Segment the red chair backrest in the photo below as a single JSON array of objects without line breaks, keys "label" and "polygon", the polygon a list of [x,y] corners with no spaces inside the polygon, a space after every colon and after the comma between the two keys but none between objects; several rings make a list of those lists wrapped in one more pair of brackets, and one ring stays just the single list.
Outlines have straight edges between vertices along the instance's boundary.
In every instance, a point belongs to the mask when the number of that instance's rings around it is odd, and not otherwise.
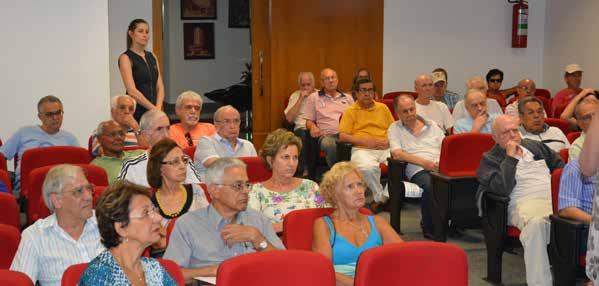
[{"label": "red chair backrest", "polygon": [[8,171],[7,165],[7,161],[3,153],[0,153],[0,170],[3,170]]},{"label": "red chair backrest", "polygon": [[12,194],[12,183],[10,179],[9,173],[5,170],[1,170],[0,168],[0,180],[7,188],[10,194],[11,192]]},{"label": "red chair backrest", "polygon": [[381,102],[388,106],[389,111],[392,113],[394,119],[397,120],[398,120],[398,117],[395,110],[394,104],[394,100],[392,99],[382,99],[382,101]]},{"label": "red chair backrest", "polygon": [[199,184],[203,191],[206,198],[209,203],[211,203],[211,199],[210,194],[209,194],[207,185],[205,183],[201,183]]},{"label": "red chair backrest", "polygon": [[174,228],[177,218],[174,218],[170,220],[166,228],[166,243],[168,246],[168,244],[170,240],[170,236]]},{"label": "red chair backrest", "polygon": [[[21,237],[19,229],[11,225],[0,224],[0,245],[3,245],[0,248],[0,269],[9,269],[10,267],[19,245]],[[9,284],[4,284],[0,283],[0,285],[11,285]]]},{"label": "red chair backrest", "polygon": [[566,136],[570,144],[572,144],[579,136],[580,138],[581,133],[582,132],[578,131],[576,132],[569,132]]},{"label": "red chair backrest", "polygon": [[426,286],[441,285],[464,286],[468,285],[468,264],[465,252],[457,246],[446,243],[418,241],[420,242],[408,242],[385,245],[367,250],[360,255],[357,264],[354,286],[378,285],[413,285]]},{"label": "red chair backrest", "polygon": [[27,197],[30,186],[29,185],[28,174],[34,169],[40,167],[51,165],[67,163],[72,164],[86,164],[90,163],[92,159],[87,149],[79,147],[67,146],[51,146],[49,147],[41,147],[28,149],[23,154],[20,165],[21,187],[21,195]]},{"label": "red chair backrest", "polygon": [[[314,221],[323,216],[330,215],[334,210],[334,208],[312,208],[310,209],[294,210],[285,215],[283,221],[283,231],[282,240],[287,249],[305,250],[310,251],[312,250],[313,230]],[[363,214],[369,215],[371,214],[370,210],[361,207],[360,212]]]},{"label": "red chair backrest", "polygon": [[569,149],[567,148],[563,148],[565,149],[561,149],[559,153],[560,156],[564,162],[565,163],[567,163],[569,158]]},{"label": "red chair backrest", "polygon": [[94,209],[100,197],[104,191],[107,187],[108,186],[98,186],[94,185],[93,202]]},{"label": "red chair backrest", "polygon": [[439,166],[439,172],[444,175],[456,177],[465,176],[475,176],[483,154],[494,146],[495,142],[490,134],[470,133],[463,133],[446,136],[442,142]]},{"label": "red chair backrest", "polygon": [[383,99],[393,99],[403,94],[407,94],[412,96],[415,100],[417,98],[418,94],[418,93],[410,91],[396,91],[394,92],[389,92],[384,94]]},{"label": "red chair backrest", "polygon": [[559,128],[564,134],[566,134],[570,133],[571,130],[570,130],[568,121],[564,120],[560,118],[546,118],[544,122],[550,126],[551,126]]},{"label": "red chair backrest", "polygon": [[557,215],[558,207],[558,198],[559,194],[560,180],[562,172],[562,168],[559,168],[554,170],[551,176],[551,183],[552,199],[552,203],[553,213]]},{"label": "red chair backrest", "polygon": [[551,99],[551,94],[549,90],[540,88],[537,88],[534,95],[538,97],[542,97],[547,99]]},{"label": "red chair backrest", "polygon": [[0,210],[2,211],[2,215],[0,215],[0,224],[5,224],[13,226],[20,230],[20,220],[19,207],[15,198],[12,194],[0,193]]},{"label": "red chair backrest", "polygon": [[[28,201],[28,210],[27,208],[28,223],[30,224],[41,218],[47,217],[50,213],[42,199],[42,186],[45,178],[49,170],[55,166],[51,165],[33,169],[30,173],[30,191]],[[91,183],[98,186],[108,186],[108,181],[107,174],[103,168],[94,165],[86,164],[75,164],[78,166],[82,167],[85,173],[87,180]]]},{"label": "red chair backrest", "polygon": [[196,150],[196,146],[191,146],[183,149],[184,154],[188,156],[193,162],[194,158],[194,155]]},{"label": "red chair backrest", "polygon": [[551,111],[551,105],[552,99],[550,98],[535,96],[543,102],[543,107],[548,117]]},{"label": "red chair backrest", "polygon": [[244,162],[247,166],[247,170],[249,182],[252,183],[262,182],[268,180],[272,176],[272,172],[264,163],[261,158],[257,157],[239,157],[239,159]]},{"label": "red chair backrest", "polygon": [[249,286],[272,286],[276,285],[297,286],[311,285],[312,286],[331,286],[335,285],[335,275],[331,260],[320,254],[308,251],[290,250],[284,251],[273,251],[252,253],[238,256],[226,260],[220,264],[217,272],[216,285],[221,286],[236,286],[240,285]]},{"label": "red chair backrest", "polygon": [[31,286],[35,285],[33,283],[27,275],[21,272],[8,270],[9,269],[0,269],[0,285],[23,286]]},{"label": "red chair backrest", "polygon": [[174,261],[166,259],[158,259],[158,261],[165,269],[177,284],[179,286],[185,286],[185,280],[180,268]]}]

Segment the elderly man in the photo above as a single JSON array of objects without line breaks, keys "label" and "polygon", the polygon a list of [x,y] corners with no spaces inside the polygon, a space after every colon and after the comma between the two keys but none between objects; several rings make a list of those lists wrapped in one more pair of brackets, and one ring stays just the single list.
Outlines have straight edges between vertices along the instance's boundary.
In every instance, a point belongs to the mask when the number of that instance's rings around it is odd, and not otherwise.
[{"label": "elderly man", "polygon": [[582,131],[581,135],[571,144],[569,151],[569,160],[578,160],[580,154],[588,131],[592,120],[599,110],[599,100],[594,96],[589,96],[579,101],[575,107],[574,114],[575,115],[577,124]]},{"label": "elderly man", "polygon": [[427,74],[420,74],[414,82],[415,90],[418,94],[418,96],[415,102],[416,107],[416,111],[418,115],[434,122],[442,129],[446,132],[453,127],[454,121],[448,108],[444,103],[432,100],[433,99],[434,89],[433,81],[431,76]]},{"label": "elderly man", "polygon": [[214,121],[216,128],[216,133],[212,136],[205,136],[200,139],[194,155],[195,161],[199,176],[201,180],[205,179],[205,170],[220,157],[234,157],[257,156],[257,153],[253,144],[247,140],[239,138],[240,126],[240,113],[233,107],[229,105],[218,108],[214,114]]},{"label": "elderly man", "polygon": [[[519,116],[518,108],[518,104],[519,100],[524,98],[528,96],[534,96],[536,89],[536,85],[534,81],[529,79],[524,79],[519,81],[516,90],[516,100],[510,104],[506,106],[505,110],[505,114],[518,118]],[[546,117],[545,110],[544,112]]]},{"label": "elderly man", "polygon": [[309,131],[312,138],[318,138],[320,149],[324,151],[326,155],[326,161],[329,167],[336,163],[336,151],[339,129],[339,118],[348,107],[353,104],[353,98],[337,89],[338,83],[337,73],[333,70],[329,68],[324,68],[321,73],[321,83],[323,87],[320,91],[312,93],[306,100],[304,112],[304,117],[306,120],[306,127]]},{"label": "elderly man", "polygon": [[592,218],[591,216],[592,212],[593,199],[595,191],[595,187],[598,181],[598,175],[597,173],[591,177],[586,177],[582,175],[579,161],[576,159],[568,162],[564,168],[561,175],[558,200],[558,214],[562,217],[586,223],[590,223]]},{"label": "elderly man", "polygon": [[92,160],[91,164],[101,167],[105,170],[108,176],[109,183],[114,182],[117,178],[121,169],[122,164],[125,160],[142,154],[143,150],[138,150],[124,151],[125,140],[127,132],[123,127],[113,120],[108,120],[100,123],[97,128],[96,136],[103,151],[101,155]]},{"label": "elderly man", "polygon": [[300,153],[298,168],[296,172],[297,175],[302,175],[305,169],[306,155],[306,148],[308,137],[308,132],[306,128],[306,121],[304,111],[306,99],[313,93],[316,92],[314,80],[314,75],[310,72],[300,72],[298,76],[298,83],[299,89],[294,92],[290,95],[288,104],[284,111],[287,122],[294,124],[294,134],[302,139],[302,149]]},{"label": "elderly man", "polygon": [[[136,107],[136,103],[134,99],[127,95],[117,95],[112,97],[110,102],[112,119],[125,128],[126,130],[124,141],[125,146],[145,145],[144,142],[139,142],[138,133],[139,125],[133,116]],[[102,154],[101,144],[99,143],[97,135],[97,130],[94,130],[92,137],[92,155],[97,156]]]},{"label": "elderly man", "polygon": [[[123,179],[142,186],[149,187],[149,184],[147,178],[147,165],[149,157],[149,153],[153,145],[162,139],[167,138],[170,123],[166,114],[158,109],[152,109],[143,114],[140,120],[140,132],[141,139],[149,145],[147,150],[142,154],[138,156],[130,158],[122,162],[121,170],[117,179]],[[197,184],[201,182],[195,168],[190,160],[187,165],[185,184]]]},{"label": "elderly man", "polygon": [[382,206],[388,197],[388,192],[385,192],[380,182],[380,172],[379,163],[385,163],[389,155],[389,142],[387,136],[387,131],[390,125],[394,122],[394,118],[385,104],[374,101],[374,94],[375,90],[374,83],[368,79],[359,79],[356,83],[358,88],[357,97],[357,101],[344,112],[339,127],[339,138],[341,142],[347,142],[353,144],[351,159],[357,166],[362,175],[367,186],[372,192],[374,196],[374,201],[372,208],[375,212],[380,210],[379,206]]},{"label": "elderly man", "polygon": [[180,266],[186,281],[196,276],[216,276],[218,265],[226,259],[247,253],[285,248],[276,234],[269,219],[259,212],[251,209],[247,209],[250,187],[248,180],[245,164],[236,158],[219,158],[206,170],[206,180],[212,201],[208,207],[188,213],[178,219],[170,238],[170,241],[163,258],[173,260]]},{"label": "elderly man", "polygon": [[391,151],[391,156],[395,159],[407,162],[406,175],[409,180],[422,188],[423,192],[421,202],[421,226],[423,234],[426,238],[432,239],[432,223],[429,206],[429,195],[432,187],[430,171],[438,171],[441,145],[445,135],[443,130],[436,124],[416,114],[416,106],[412,97],[408,95],[401,95],[394,100],[395,109],[400,120],[390,125],[388,132],[389,143]]},{"label": "elderly man", "polygon": [[[17,156],[22,158],[23,153],[28,149],[37,147],[58,146],[79,146],[79,142],[74,135],[67,131],[60,129],[62,125],[64,112],[62,103],[58,98],[52,95],[48,95],[40,99],[37,104],[38,116],[42,124],[38,126],[27,126],[21,128],[0,147],[0,153],[4,154],[5,158],[9,160]],[[20,163],[15,170],[16,174],[14,184],[15,195],[18,195],[18,190],[20,190]]]},{"label": "elderly man", "polygon": [[563,110],[572,99],[575,95],[579,94],[583,90],[579,87],[581,86],[582,76],[583,70],[580,65],[576,64],[570,64],[565,67],[564,72],[564,79],[567,85],[565,89],[560,90],[553,98],[551,111],[554,116],[559,116]]},{"label": "elderly man", "polygon": [[89,184],[81,168],[73,165],[56,165],[47,174],[42,187],[44,203],[52,213],[49,217],[37,221],[23,231],[19,247],[10,267],[10,270],[22,272],[29,276],[33,283],[39,282],[41,286],[61,285],[61,279],[64,272],[71,265],[81,263],[87,263],[104,250],[102,245],[96,220],[92,208],[92,198],[93,186]]},{"label": "elderly man", "polygon": [[447,82],[448,76],[446,70],[442,68],[437,68],[432,72],[432,76],[434,87],[434,92],[433,99],[441,102],[445,103],[449,109],[453,109],[458,101],[462,98],[460,95],[454,92],[447,89],[448,81]]},{"label": "elderly man", "polygon": [[200,123],[199,120],[203,102],[201,96],[195,92],[191,91],[185,91],[180,94],[175,103],[175,111],[181,123],[171,125],[169,132],[169,138],[176,142],[182,149],[196,145],[202,136],[211,136],[216,132],[215,125],[208,123]]},{"label": "elderly man", "polygon": [[[480,90],[483,94],[487,95],[488,88],[485,81],[482,77],[478,76],[473,76],[466,81],[466,90],[477,89],[475,90]],[[455,120],[468,116],[468,113],[465,107],[464,100],[460,100],[454,107],[452,115]],[[504,113],[503,112],[500,105],[496,100],[491,98],[487,98],[487,109],[489,114],[499,115]]]},{"label": "elderly man", "polygon": [[558,127],[548,126],[545,122],[545,117],[543,103],[541,100],[534,96],[529,96],[519,100],[518,105],[518,110],[520,117],[521,126],[520,127],[521,137],[542,142],[554,151],[559,153],[561,149],[570,147],[569,142],[563,132]]},{"label": "elderly man", "polygon": [[484,154],[477,172],[477,177],[480,184],[477,194],[477,201],[480,202],[483,195],[487,192],[503,196],[509,196],[508,215],[508,224],[518,227],[521,231],[519,239],[523,245],[527,285],[552,285],[552,278],[548,259],[547,248],[549,241],[550,223],[548,217],[552,212],[551,189],[551,172],[564,165],[559,155],[540,142],[521,138],[518,126],[518,119],[507,115],[502,115],[497,117],[493,123],[493,137],[497,144],[490,150]]},{"label": "elderly man", "polygon": [[489,114],[487,111],[487,99],[486,95],[482,93],[482,91],[476,89],[472,89],[467,91],[465,102],[466,109],[469,116],[457,120],[453,130],[456,134],[469,132],[474,133],[484,133],[491,134],[491,126],[494,119],[497,115],[495,114]]}]

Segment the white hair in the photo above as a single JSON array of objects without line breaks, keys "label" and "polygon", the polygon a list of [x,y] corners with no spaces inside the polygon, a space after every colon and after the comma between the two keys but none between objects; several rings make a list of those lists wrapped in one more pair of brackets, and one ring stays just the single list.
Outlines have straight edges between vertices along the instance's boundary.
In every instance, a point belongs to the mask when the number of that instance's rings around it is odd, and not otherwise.
[{"label": "white hair", "polygon": [[46,206],[51,212],[55,212],[55,208],[50,199],[51,194],[58,194],[62,193],[64,188],[66,184],[70,183],[76,179],[78,175],[85,176],[83,169],[79,166],[67,164],[61,164],[51,168],[48,173],[47,173],[42,186],[42,192],[43,200]]},{"label": "white hair", "polygon": [[116,95],[111,98],[110,104],[111,110],[116,110],[117,106],[118,106],[118,102],[121,98],[125,98],[133,102],[133,110],[137,109],[136,108],[136,102],[133,98],[128,95]]},{"label": "white hair", "polygon": [[301,80],[303,76],[308,76],[309,78],[312,82],[314,85],[315,81],[314,76],[312,72],[300,72],[298,76],[298,86],[301,85]]},{"label": "white hair", "polygon": [[469,89],[478,89],[474,87],[474,84],[478,82],[479,83],[483,86],[484,90],[479,89],[479,90],[483,91],[485,94],[488,88],[486,81],[480,76],[473,76],[466,81],[466,88]]},{"label": "white hair", "polygon": [[195,100],[199,102],[200,107],[202,107],[203,103],[203,100],[201,96],[197,93],[193,91],[189,90],[182,92],[178,97],[175,104],[175,108],[178,109],[180,108],[183,100],[186,99],[190,99]]},{"label": "white hair", "polygon": [[217,119],[218,120],[220,120],[220,114],[223,112],[228,109],[232,109],[236,111],[237,111],[237,109],[231,105],[224,105],[226,106],[219,107],[214,113],[213,119],[216,124]]},{"label": "white hair", "polygon": [[211,164],[206,170],[206,176],[205,180],[208,185],[218,184],[222,183],[224,176],[224,171],[228,168],[236,167],[246,169],[246,164],[242,161],[236,158],[230,157],[224,157],[218,159]]},{"label": "white hair", "polygon": [[168,118],[168,116],[162,111],[157,109],[153,109],[144,113],[140,119],[139,128],[140,126],[140,131],[149,130],[153,126],[155,121],[161,116],[164,116]]},{"label": "white hair", "polygon": [[95,135],[98,137],[102,135],[103,135],[103,130],[106,125],[112,122],[113,122],[120,126],[120,124],[114,120],[106,120],[108,121],[104,121],[100,122],[95,131]]}]

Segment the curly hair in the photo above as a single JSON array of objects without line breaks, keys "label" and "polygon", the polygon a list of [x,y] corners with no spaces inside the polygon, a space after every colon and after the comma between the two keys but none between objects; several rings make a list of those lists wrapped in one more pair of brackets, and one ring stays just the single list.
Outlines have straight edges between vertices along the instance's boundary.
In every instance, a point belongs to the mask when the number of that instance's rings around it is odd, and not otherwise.
[{"label": "curly hair", "polygon": [[283,128],[279,128],[268,135],[265,140],[262,147],[259,152],[260,157],[266,166],[270,169],[273,167],[268,163],[267,158],[268,157],[274,158],[281,148],[284,148],[292,145],[296,146],[299,152],[302,147],[302,143],[301,139],[291,132]]},{"label": "curly hair", "polygon": [[97,204],[95,211],[102,244],[107,248],[117,247],[123,240],[116,231],[115,226],[117,222],[122,223],[123,226],[127,226],[129,223],[130,204],[134,196],[139,195],[145,196],[151,199],[151,193],[147,188],[122,180],[117,180],[106,189],[102,194]]},{"label": "curly hair", "polygon": [[336,163],[328,172],[327,171],[324,175],[320,185],[320,191],[327,203],[336,207],[335,194],[342,185],[345,178],[349,173],[354,172],[358,175],[361,180],[363,179],[362,175],[358,170],[355,164],[349,161]]},{"label": "curly hair", "polygon": [[161,167],[162,167],[164,158],[174,149],[179,147],[176,142],[170,139],[166,138],[159,141],[153,145],[150,151],[149,156],[146,172],[149,185],[153,188],[157,189],[162,186],[162,182]]}]

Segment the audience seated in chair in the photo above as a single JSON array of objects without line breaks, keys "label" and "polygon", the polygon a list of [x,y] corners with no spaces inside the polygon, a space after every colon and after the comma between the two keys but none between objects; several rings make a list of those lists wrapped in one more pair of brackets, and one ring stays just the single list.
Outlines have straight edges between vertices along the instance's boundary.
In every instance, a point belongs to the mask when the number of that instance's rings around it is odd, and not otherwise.
[{"label": "audience seated in chair", "polygon": [[[358,86],[357,82],[361,79],[368,79],[372,81],[373,81],[369,71],[365,68],[360,68],[353,77],[351,91],[353,100],[355,101],[357,97],[357,92]],[[382,100],[382,96],[376,91],[374,93],[374,100],[376,101],[380,101]]]},{"label": "audience seated in chair", "polygon": [[581,66],[577,64],[568,64],[564,69],[564,80],[567,85],[567,87],[557,92],[553,98],[552,103],[551,113],[554,117],[558,117],[561,115],[561,111],[565,109],[569,102],[578,94],[582,91],[581,86],[583,70]]},{"label": "audience seated in chair", "polygon": [[214,114],[214,121],[216,129],[216,133],[211,136],[205,136],[200,139],[194,157],[194,163],[198,171],[199,176],[202,181],[205,179],[205,170],[215,161],[221,157],[233,157],[256,156],[257,154],[254,145],[250,141],[239,138],[240,126],[241,121],[240,114],[233,106],[227,105],[217,109]]},{"label": "audience seated in chair", "polygon": [[487,85],[488,85],[488,89],[486,94],[488,98],[497,100],[501,107],[505,108],[507,104],[507,99],[511,96],[515,94],[517,87],[514,87],[507,89],[500,90],[504,78],[504,74],[501,70],[497,69],[492,69],[488,71],[485,77]]},{"label": "audience seated in chair", "polygon": [[386,162],[390,155],[389,150],[389,141],[387,135],[387,131],[389,127],[394,121],[393,116],[385,104],[374,101],[374,94],[375,90],[374,83],[368,79],[361,79],[357,81],[358,90],[356,102],[353,104],[344,112],[339,125],[339,141],[353,144],[351,151],[351,160],[357,167],[361,173],[368,188],[372,191],[374,198],[373,212],[381,211],[378,206],[386,202],[389,197],[388,191],[384,189],[380,182],[381,172],[379,165]]},{"label": "audience seated in chair", "polygon": [[342,92],[338,89],[338,84],[339,80],[335,71],[329,68],[325,68],[320,73],[322,89],[317,92],[312,93],[306,100],[304,112],[305,110],[306,127],[309,131],[312,138],[318,138],[319,149],[325,152],[327,165],[330,167],[337,161],[336,154],[337,142],[339,138],[339,118],[347,108],[353,104],[353,98],[349,95]]},{"label": "audience seated in chair", "polygon": [[[117,95],[112,97],[110,103],[112,120],[116,121],[120,125],[125,129],[124,144],[126,146],[145,145],[145,142],[140,142],[138,133],[139,129],[139,125],[133,116],[136,108],[136,101],[131,97],[127,95]],[[103,150],[97,134],[99,130],[95,129],[92,135],[92,141],[91,150],[92,156],[98,156],[102,155]]]},{"label": "audience seated in chair", "polygon": [[[505,110],[505,114],[518,118],[519,116],[518,108],[518,104],[519,100],[524,98],[528,96],[534,96],[536,89],[536,85],[534,81],[530,79],[524,79],[519,81],[516,90],[516,95],[515,100],[506,106]],[[545,110],[544,112],[544,116],[547,117]]]},{"label": "audience seated in chair", "polygon": [[462,100],[462,96],[454,92],[447,89],[448,83],[448,78],[447,71],[441,67],[434,69],[431,75],[433,80],[434,88],[434,94],[432,99],[438,101],[445,103],[450,110],[454,108],[458,101]]},{"label": "audience seated in chair", "polygon": [[185,91],[178,96],[175,105],[175,112],[181,123],[171,125],[169,131],[169,138],[176,142],[182,149],[189,147],[196,146],[202,136],[212,136],[216,131],[214,124],[199,122],[201,112],[203,103],[202,97],[194,91]]},{"label": "audience seated in chair", "polygon": [[417,115],[415,103],[411,96],[401,95],[395,99],[395,108],[400,119],[391,125],[388,131],[389,142],[392,158],[398,160],[408,162],[405,173],[408,179],[423,189],[421,201],[421,213],[422,219],[420,224],[425,237],[432,238],[432,223],[429,206],[429,200],[431,188],[431,171],[438,171],[441,145],[445,136],[443,130],[436,124]]},{"label": "audience seated in chair", "polygon": [[208,191],[212,200],[208,207],[191,212],[182,217],[178,218],[163,258],[174,260],[181,268],[187,282],[196,276],[215,276],[219,264],[226,259],[246,253],[279,249],[284,249],[283,244],[277,236],[269,219],[260,212],[247,208],[250,188],[245,164],[236,158],[219,158],[210,165],[206,172],[206,182],[208,186]]},{"label": "audience seated in chair", "polygon": [[[576,125],[580,128],[581,132],[580,136],[573,141],[569,149],[569,159],[577,160],[580,154],[583,145],[586,138],[586,134],[589,128],[592,119],[599,108],[599,101],[596,94],[588,94],[583,97],[578,97],[572,100],[562,115],[565,115],[570,108],[575,118]],[[566,120],[568,119],[563,117],[561,118]],[[582,93],[586,93],[584,89]]]},{"label": "audience seated in chair", "polygon": [[[52,95],[48,95],[40,99],[37,104],[38,116],[42,124],[37,126],[27,126],[21,128],[0,147],[0,151],[8,161],[17,156],[22,158],[23,153],[28,149],[36,147],[59,146],[79,146],[79,143],[75,136],[69,132],[61,129],[64,111],[60,99]],[[15,170],[15,176],[13,188],[16,197],[18,196],[20,188],[20,161]]]},{"label": "audience seated in chair", "polygon": [[577,118],[576,113],[576,108],[579,104],[582,101],[593,98],[595,99],[599,98],[599,93],[591,88],[585,88],[570,101],[566,107],[565,107],[560,115],[554,115],[554,117],[562,119],[568,121],[571,130],[576,130],[578,126]]},{"label": "audience seated in chair", "polygon": [[[482,77],[478,76],[473,76],[466,81],[466,90],[470,90],[473,89],[481,91],[483,94],[487,94],[488,89],[486,83]],[[460,100],[455,106],[453,110],[452,115],[453,119],[456,120],[469,116],[465,106],[464,100]],[[497,114],[495,115],[504,114],[501,107],[497,100],[491,98],[487,98],[487,110],[489,114]]]},{"label": "audience seated in chair", "polygon": [[562,149],[571,147],[570,146],[569,142],[563,132],[557,127],[547,125],[545,122],[545,115],[542,101],[538,98],[534,96],[530,96],[522,98],[518,102],[518,111],[520,118],[520,130],[522,138],[528,139],[541,142],[548,146],[552,150],[558,153]]},{"label": "audience seated in chair", "polygon": [[[143,114],[140,120],[140,131],[143,141],[147,143],[149,148],[150,148],[159,141],[168,137],[169,124],[169,119],[165,113],[156,109],[152,109]],[[123,162],[118,178],[119,179],[126,180],[142,186],[149,187],[147,173],[147,169],[149,154],[149,150],[146,150],[143,154],[128,159]],[[200,184],[200,179],[191,161],[188,160],[185,183],[190,184]]]},{"label": "audience seated in chair", "polygon": [[467,90],[465,100],[465,104],[468,115],[455,121],[454,132],[456,134],[469,132],[474,133],[482,133],[491,134],[491,126],[493,121],[497,114],[489,114],[487,111],[487,96],[477,89]]},{"label": "audience seated in chair", "polygon": [[61,285],[61,277],[66,268],[73,264],[89,262],[105,249],[100,242],[100,236],[97,223],[92,208],[92,198],[93,186],[89,184],[82,169],[77,166],[64,164],[55,166],[48,172],[43,185],[43,195],[44,203],[53,214],[46,218],[40,219],[23,231],[20,244],[10,269],[28,274],[32,281],[37,282],[44,286]]},{"label": "audience seated in chair", "polygon": [[559,216],[577,221],[583,222],[589,224],[591,221],[591,216],[595,187],[598,181],[598,175],[597,173],[591,177],[587,177],[583,176],[580,170],[580,165],[578,160],[570,160],[563,169],[560,181],[560,186],[558,206],[558,212]]},{"label": "audience seated in chair", "polygon": [[248,207],[261,212],[270,219],[276,232],[282,232],[283,228],[283,217],[291,211],[300,209],[324,207],[325,203],[323,198],[320,193],[318,184],[312,180],[294,177],[298,163],[299,150],[301,149],[302,144],[299,138],[292,133],[284,129],[277,129],[267,136],[260,152],[260,156],[263,161],[272,171],[272,176],[266,181],[252,185],[249,197]]},{"label": "audience seated in chair", "polygon": [[454,126],[454,121],[448,108],[443,102],[432,100],[435,91],[432,78],[429,74],[420,74],[414,82],[415,90],[419,94],[415,102],[416,109],[416,113],[420,116],[428,120],[435,122],[445,133]]},{"label": "audience seated in chair", "polygon": [[125,141],[127,134],[126,130],[114,120],[108,120],[100,123],[96,129],[95,137],[101,146],[102,154],[91,161],[91,164],[101,167],[106,171],[108,177],[109,183],[115,182],[121,170],[122,163],[127,159],[141,155],[142,150],[138,150],[124,151]]},{"label": "audience seated in chair", "polygon": [[552,280],[547,251],[549,240],[550,225],[547,216],[552,214],[551,187],[551,173],[554,169],[563,167],[564,164],[558,154],[542,143],[527,139],[521,139],[518,127],[518,120],[511,116],[503,115],[496,118],[493,124],[493,137],[497,143],[492,149],[484,154],[477,172],[477,176],[480,183],[477,195],[477,202],[481,201],[482,195],[487,192],[502,196],[510,196],[508,211],[508,224],[517,227],[521,230],[520,239],[524,249],[524,258],[526,270],[526,278],[528,285],[552,285]]}]

